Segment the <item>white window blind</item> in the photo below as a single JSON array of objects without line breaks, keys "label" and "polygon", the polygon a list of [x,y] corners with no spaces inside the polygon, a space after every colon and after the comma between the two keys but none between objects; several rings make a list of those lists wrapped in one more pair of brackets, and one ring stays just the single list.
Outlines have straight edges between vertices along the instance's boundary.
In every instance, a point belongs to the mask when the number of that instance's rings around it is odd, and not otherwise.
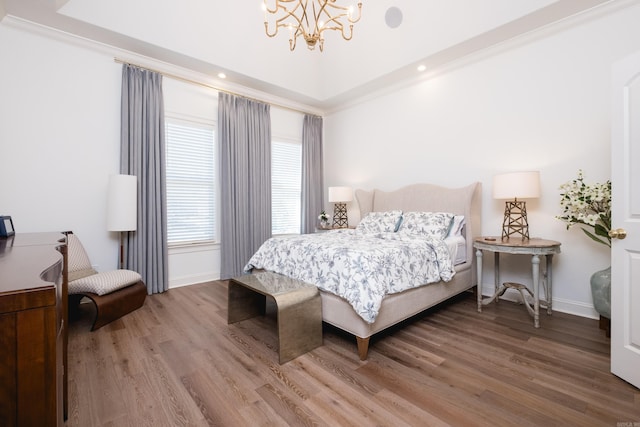
[{"label": "white window blind", "polygon": [[301,171],[302,147],[300,142],[292,142],[272,141],[272,231],[273,235],[282,234],[299,234],[301,226]]},{"label": "white window blind", "polygon": [[177,244],[209,242],[216,240],[216,179],[216,144],[214,127],[206,124],[166,119],[166,166],[168,244]]}]

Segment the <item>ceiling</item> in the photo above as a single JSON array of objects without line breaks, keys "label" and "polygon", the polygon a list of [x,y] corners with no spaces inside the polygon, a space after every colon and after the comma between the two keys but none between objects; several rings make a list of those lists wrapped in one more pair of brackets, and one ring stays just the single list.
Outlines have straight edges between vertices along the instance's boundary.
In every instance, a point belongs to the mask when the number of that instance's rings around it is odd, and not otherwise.
[{"label": "ceiling", "polygon": [[[353,39],[347,42],[333,32],[327,35],[323,51],[309,51],[301,40],[294,52],[289,50],[287,33],[269,39],[265,34],[260,0],[0,0],[0,18],[5,13],[15,22],[25,20],[212,76],[222,72],[227,74],[227,84],[235,84],[274,95],[324,111],[329,111],[378,91],[419,78],[416,66],[423,63],[430,72],[500,43],[616,0],[363,0],[362,19],[354,25]],[[393,29],[384,17],[391,7],[402,13],[400,24]],[[344,4],[354,4],[357,0],[337,0]]]}]

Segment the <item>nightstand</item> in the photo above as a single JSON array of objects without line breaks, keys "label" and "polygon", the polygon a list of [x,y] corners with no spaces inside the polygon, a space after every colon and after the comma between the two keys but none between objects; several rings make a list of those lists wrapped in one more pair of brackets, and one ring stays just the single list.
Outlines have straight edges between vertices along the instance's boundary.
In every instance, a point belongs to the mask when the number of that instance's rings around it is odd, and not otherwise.
[{"label": "nightstand", "polygon": [[[498,300],[508,289],[515,289],[520,292],[525,306],[534,319],[534,326],[539,329],[539,310],[540,304],[539,291],[541,279],[540,274],[540,256],[544,256],[546,260],[546,271],[542,280],[545,292],[547,314],[552,314],[552,263],[553,255],[560,253],[560,242],[537,238],[523,240],[515,238],[504,241],[499,237],[480,237],[475,240],[473,245],[476,250],[477,268],[477,294],[478,312],[482,312],[482,306]],[[522,284],[511,282],[500,283],[499,260],[500,253],[530,255],[532,266],[532,289]],[[482,287],[483,251],[494,252],[494,287],[495,293],[490,298],[482,298]],[[528,303],[524,294],[529,294],[533,300],[533,304]]]},{"label": "nightstand", "polygon": [[315,232],[318,233],[326,232],[332,230],[351,229],[355,229],[355,227],[354,226],[350,226],[348,227],[337,227],[321,228],[317,227],[315,228]]}]

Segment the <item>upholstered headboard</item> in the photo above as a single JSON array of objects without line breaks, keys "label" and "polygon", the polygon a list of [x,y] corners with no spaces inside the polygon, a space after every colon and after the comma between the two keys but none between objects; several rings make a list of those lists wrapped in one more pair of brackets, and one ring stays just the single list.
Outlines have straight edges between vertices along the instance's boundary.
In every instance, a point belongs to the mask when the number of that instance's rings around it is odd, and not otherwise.
[{"label": "upholstered headboard", "polygon": [[476,182],[462,188],[450,188],[429,184],[413,184],[394,191],[387,192],[375,189],[371,191],[357,189],[355,193],[362,219],[370,212],[379,211],[401,210],[405,212],[413,211],[436,212],[449,212],[459,215],[464,215],[466,220],[465,233],[467,245],[467,261],[471,263],[474,257],[473,250],[473,239],[481,235],[481,183]]}]

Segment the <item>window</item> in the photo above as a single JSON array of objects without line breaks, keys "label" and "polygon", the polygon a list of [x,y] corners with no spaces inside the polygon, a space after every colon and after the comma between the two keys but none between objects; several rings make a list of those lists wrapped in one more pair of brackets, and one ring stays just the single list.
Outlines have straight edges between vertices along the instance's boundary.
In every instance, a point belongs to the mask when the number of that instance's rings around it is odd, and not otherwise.
[{"label": "window", "polygon": [[214,127],[209,124],[166,118],[166,155],[167,219],[168,244],[202,243],[216,240],[216,199],[217,195],[216,144]]},{"label": "window", "polygon": [[272,234],[299,234],[301,229],[301,179],[302,145],[298,142],[272,141]]}]

